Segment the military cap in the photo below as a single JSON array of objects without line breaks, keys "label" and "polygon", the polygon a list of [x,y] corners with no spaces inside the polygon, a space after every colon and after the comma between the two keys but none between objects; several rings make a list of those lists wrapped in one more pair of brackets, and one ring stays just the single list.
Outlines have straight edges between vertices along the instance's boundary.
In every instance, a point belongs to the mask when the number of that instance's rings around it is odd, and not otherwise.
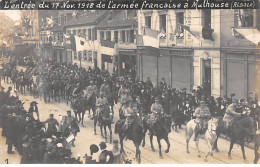
[{"label": "military cap", "polygon": [[156,96],[155,101],[160,101],[159,97],[157,97]]}]

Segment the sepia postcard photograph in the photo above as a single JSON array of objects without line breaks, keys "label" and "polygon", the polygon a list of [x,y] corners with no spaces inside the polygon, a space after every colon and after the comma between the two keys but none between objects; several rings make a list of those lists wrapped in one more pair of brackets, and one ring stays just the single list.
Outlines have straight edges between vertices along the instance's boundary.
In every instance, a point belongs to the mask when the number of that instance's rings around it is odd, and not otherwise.
[{"label": "sepia postcard photograph", "polygon": [[190,164],[259,164],[260,122],[260,18],[259,0],[80,0],[0,0],[0,164]]}]

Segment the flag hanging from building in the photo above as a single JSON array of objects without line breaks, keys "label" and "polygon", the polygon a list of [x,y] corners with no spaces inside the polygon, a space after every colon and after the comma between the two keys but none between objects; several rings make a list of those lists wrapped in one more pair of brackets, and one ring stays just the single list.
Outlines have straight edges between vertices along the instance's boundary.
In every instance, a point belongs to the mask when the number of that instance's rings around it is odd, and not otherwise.
[{"label": "flag hanging from building", "polygon": [[73,51],[78,51],[76,52],[80,51],[89,50],[90,48],[88,47],[90,47],[88,43],[84,38],[74,35],[69,35],[71,36],[70,39],[71,43],[71,47]]},{"label": "flag hanging from building", "polygon": [[157,31],[155,30],[151,30],[153,29],[147,28],[145,27],[143,30],[143,35],[138,35],[137,38],[137,45],[140,46],[149,46],[157,48],[159,48],[159,36]]}]

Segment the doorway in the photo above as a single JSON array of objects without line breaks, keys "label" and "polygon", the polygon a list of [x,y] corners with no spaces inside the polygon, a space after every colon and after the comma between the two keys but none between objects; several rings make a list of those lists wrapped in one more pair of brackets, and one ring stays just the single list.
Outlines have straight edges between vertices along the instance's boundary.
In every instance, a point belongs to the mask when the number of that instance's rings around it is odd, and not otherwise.
[{"label": "doorway", "polygon": [[205,91],[206,95],[211,96],[211,77],[212,79],[211,72],[211,59],[208,59],[204,60],[203,58],[202,63],[202,85]]}]

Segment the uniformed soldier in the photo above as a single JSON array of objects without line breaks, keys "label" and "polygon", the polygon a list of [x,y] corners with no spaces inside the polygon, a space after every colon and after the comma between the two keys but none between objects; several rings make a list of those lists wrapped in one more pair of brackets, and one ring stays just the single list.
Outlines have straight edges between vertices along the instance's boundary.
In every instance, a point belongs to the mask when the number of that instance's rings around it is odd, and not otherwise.
[{"label": "uniformed soldier", "polygon": [[105,79],[104,82],[105,83],[101,85],[100,92],[103,92],[105,97],[108,98],[110,94],[110,87],[109,87],[107,79]]},{"label": "uniformed soldier", "polygon": [[156,97],[155,99],[155,103],[152,104],[151,109],[152,114],[151,115],[150,119],[151,123],[151,128],[153,125],[153,124],[157,122],[158,118],[158,117],[160,114],[164,114],[163,108],[161,104],[160,103],[159,97]]},{"label": "uniformed soldier", "polygon": [[92,96],[93,94],[98,92],[97,86],[93,84],[95,83],[92,81],[90,81],[90,84],[87,88],[87,100],[89,103],[89,100]]},{"label": "uniformed soldier", "polygon": [[50,114],[50,117],[43,123],[47,123],[48,125],[47,131],[46,132],[48,136],[50,136],[55,135],[57,131],[57,127],[59,124],[57,120],[55,119],[53,114]]},{"label": "uniformed soldier", "polygon": [[237,113],[236,110],[238,106],[238,100],[236,99],[232,99],[232,104],[229,105],[226,110],[223,120],[225,124],[225,126],[227,130],[228,131],[230,132],[233,125],[236,119],[237,118],[241,116],[243,114],[241,113]]},{"label": "uniformed soldier", "polygon": [[125,126],[125,130],[127,131],[129,127],[130,127],[134,120],[135,116],[136,115],[138,111],[137,108],[134,103],[132,99],[130,99],[129,102],[129,107],[127,109],[123,110],[124,114],[125,118],[126,116]]},{"label": "uniformed soldier", "polygon": [[196,119],[195,118],[195,123],[197,123],[197,125],[194,130],[195,135],[194,136],[194,141],[196,141],[198,136],[200,132],[205,130],[207,127],[207,122],[211,116],[209,109],[206,105],[205,101],[200,101],[200,107],[198,107],[195,111],[193,115]]},{"label": "uniformed soldier", "polygon": [[99,119],[102,112],[108,103],[107,99],[106,98],[105,96],[104,98],[104,94],[105,93],[101,92],[98,99],[97,100],[96,105],[97,109],[96,112],[97,110],[96,115]]}]

